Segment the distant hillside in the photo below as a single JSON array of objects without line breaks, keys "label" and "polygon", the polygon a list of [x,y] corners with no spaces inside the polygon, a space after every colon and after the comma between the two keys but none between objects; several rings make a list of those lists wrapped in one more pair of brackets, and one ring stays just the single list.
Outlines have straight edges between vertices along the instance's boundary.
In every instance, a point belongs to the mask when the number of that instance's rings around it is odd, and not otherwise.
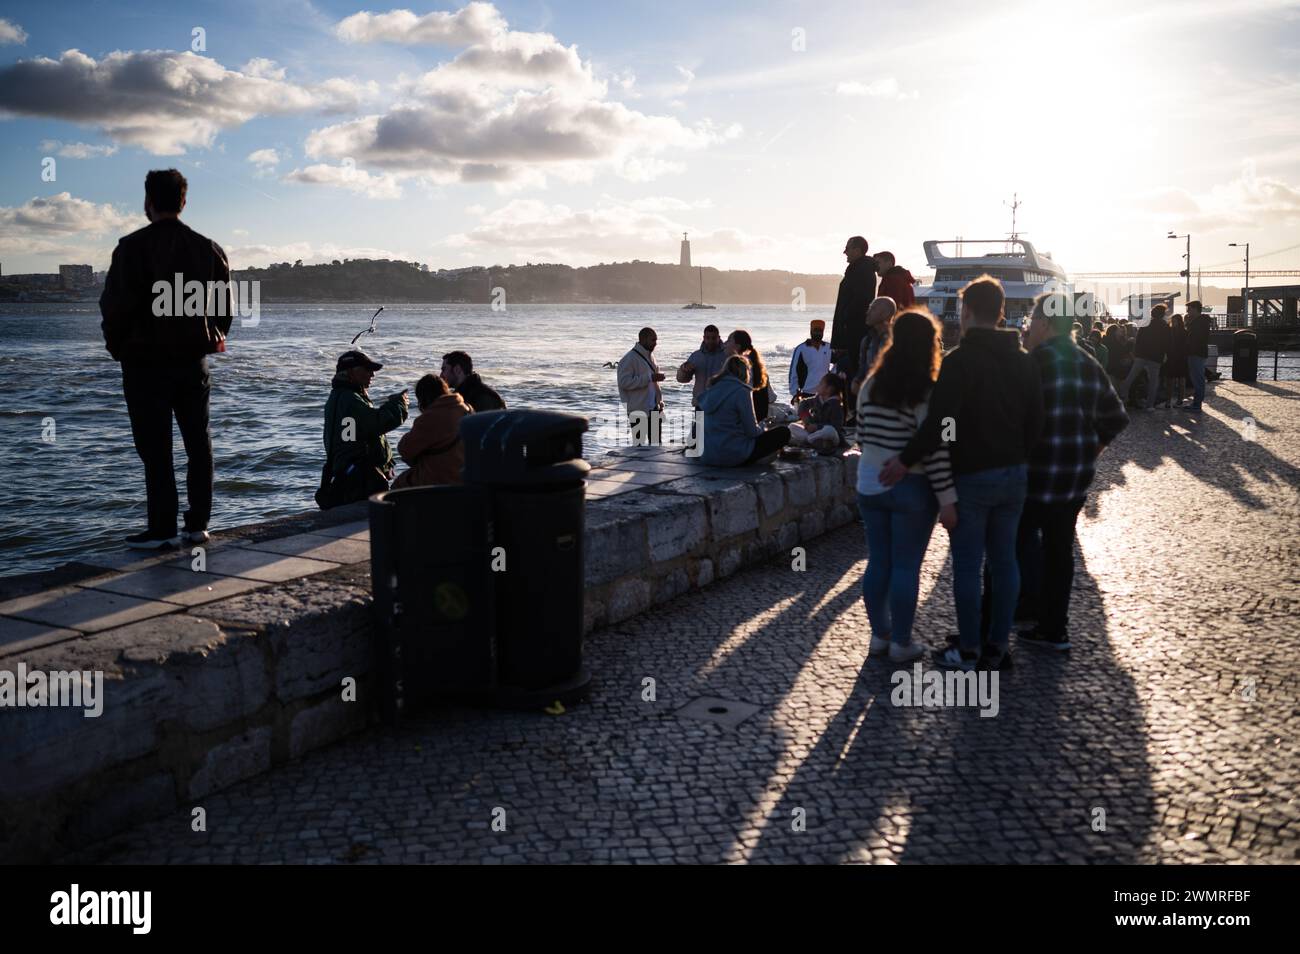
[{"label": "distant hillside", "polygon": [[[514,303],[614,303],[685,304],[699,298],[700,270],[673,265],[636,261],[579,268],[548,264],[431,271],[418,263],[387,260],[354,259],[325,265],[279,264],[236,272],[236,279],[261,281],[261,299],[273,301],[492,302],[494,288],[503,288],[506,301]],[[705,301],[718,304],[789,304],[796,288],[803,288],[807,305],[834,304],[841,275],[809,275],[776,270],[724,271],[706,267],[702,269]]]}]

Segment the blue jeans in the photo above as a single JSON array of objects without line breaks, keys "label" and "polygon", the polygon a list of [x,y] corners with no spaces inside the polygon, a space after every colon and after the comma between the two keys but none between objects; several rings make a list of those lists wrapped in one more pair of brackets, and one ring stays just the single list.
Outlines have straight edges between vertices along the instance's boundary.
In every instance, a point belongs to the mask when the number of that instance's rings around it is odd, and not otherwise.
[{"label": "blue jeans", "polygon": [[1191,379],[1194,391],[1193,407],[1199,409],[1202,405],[1205,393],[1206,386],[1205,369],[1207,357],[1188,355],[1188,372]]},{"label": "blue jeans", "polygon": [[960,648],[966,652],[978,652],[981,647],[980,629],[983,561],[987,553],[991,580],[992,604],[990,610],[989,643],[1004,650],[1008,643],[1020,586],[1020,576],[1016,553],[1017,530],[1027,491],[1027,466],[1023,465],[990,469],[953,477],[958,497],[956,527],[951,536],[954,599],[956,607]]},{"label": "blue jeans", "polygon": [[896,646],[910,645],[919,587],[919,573],[936,519],[938,504],[926,476],[908,473],[900,482],[883,493],[857,496],[866,533],[868,560],[862,583],[862,593],[874,639],[890,637]]}]

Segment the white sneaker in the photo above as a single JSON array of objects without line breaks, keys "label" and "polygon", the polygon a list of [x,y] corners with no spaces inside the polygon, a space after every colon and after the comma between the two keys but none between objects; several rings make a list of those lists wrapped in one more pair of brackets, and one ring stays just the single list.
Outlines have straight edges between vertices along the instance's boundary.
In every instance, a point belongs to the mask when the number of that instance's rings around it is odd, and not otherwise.
[{"label": "white sneaker", "polygon": [[872,636],[869,647],[869,655],[875,656],[882,655],[891,650],[891,640],[888,636],[884,637],[878,637]]},{"label": "white sneaker", "polygon": [[206,529],[190,531],[183,531],[181,535],[181,540],[187,543],[198,544],[205,543],[210,540],[210,534]]},{"label": "white sneaker", "polygon": [[914,642],[906,645],[891,645],[889,651],[889,657],[891,662],[900,663],[906,663],[921,657],[926,651],[924,647],[918,643]]}]

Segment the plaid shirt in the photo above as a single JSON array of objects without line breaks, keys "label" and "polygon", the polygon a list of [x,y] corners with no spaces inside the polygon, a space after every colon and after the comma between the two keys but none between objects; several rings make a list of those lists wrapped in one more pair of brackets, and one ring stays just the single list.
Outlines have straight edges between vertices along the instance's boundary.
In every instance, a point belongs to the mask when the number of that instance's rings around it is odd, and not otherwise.
[{"label": "plaid shirt", "polygon": [[1042,434],[1030,452],[1028,466],[1028,499],[1042,503],[1073,501],[1083,499],[1093,478],[1100,446],[1110,443],[1128,424],[1127,414],[1105,371],[1092,356],[1080,349],[1069,335],[1060,335],[1047,341],[1032,352],[1041,377],[1045,416]]}]

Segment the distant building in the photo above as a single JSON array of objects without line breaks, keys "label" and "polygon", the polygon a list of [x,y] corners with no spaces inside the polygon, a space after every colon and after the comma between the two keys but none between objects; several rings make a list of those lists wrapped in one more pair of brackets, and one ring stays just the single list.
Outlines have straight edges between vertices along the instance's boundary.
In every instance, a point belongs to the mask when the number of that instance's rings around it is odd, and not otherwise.
[{"label": "distant building", "polygon": [[66,289],[87,287],[94,284],[94,274],[93,267],[88,264],[60,264],[59,269],[59,284]]},{"label": "distant building", "polygon": [[680,266],[688,269],[691,265],[691,255],[690,244],[687,238],[687,233],[683,233],[683,239],[680,246]]}]

